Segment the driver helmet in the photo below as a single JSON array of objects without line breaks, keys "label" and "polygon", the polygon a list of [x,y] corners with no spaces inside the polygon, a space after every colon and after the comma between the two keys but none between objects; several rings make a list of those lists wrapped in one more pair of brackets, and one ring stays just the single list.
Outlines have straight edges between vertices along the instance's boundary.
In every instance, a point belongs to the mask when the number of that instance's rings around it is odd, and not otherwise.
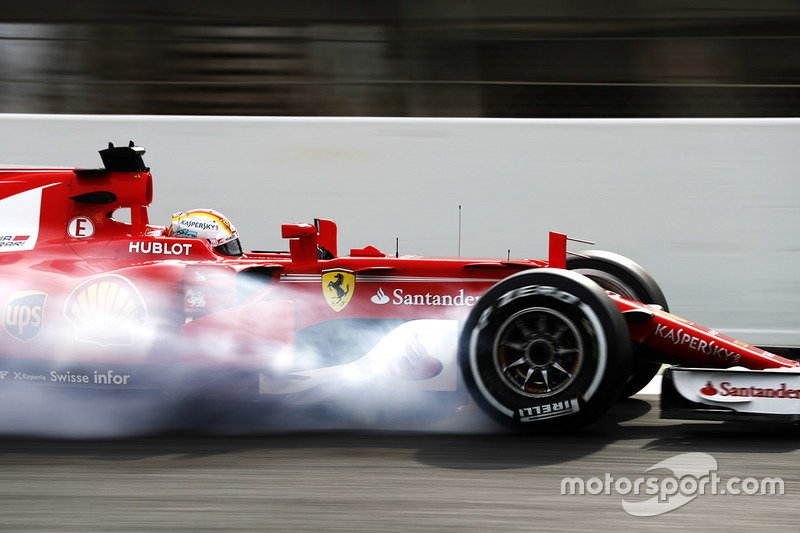
[{"label": "driver helmet", "polygon": [[229,256],[242,256],[242,251],[237,230],[224,215],[211,209],[196,209],[185,212],[178,212],[173,215],[170,226],[165,235],[175,237],[196,237],[206,239],[218,253]]}]

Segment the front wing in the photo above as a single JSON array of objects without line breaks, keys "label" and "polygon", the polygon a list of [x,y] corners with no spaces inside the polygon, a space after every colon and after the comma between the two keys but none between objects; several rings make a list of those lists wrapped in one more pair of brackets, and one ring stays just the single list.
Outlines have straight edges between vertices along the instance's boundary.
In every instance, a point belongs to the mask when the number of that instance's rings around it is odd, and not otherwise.
[{"label": "front wing", "polygon": [[666,368],[662,381],[661,406],[661,418],[674,419],[725,420],[786,422],[791,423],[800,421],[800,369],[796,367],[764,370],[751,370],[740,367],[724,369],[712,369],[677,367]]}]

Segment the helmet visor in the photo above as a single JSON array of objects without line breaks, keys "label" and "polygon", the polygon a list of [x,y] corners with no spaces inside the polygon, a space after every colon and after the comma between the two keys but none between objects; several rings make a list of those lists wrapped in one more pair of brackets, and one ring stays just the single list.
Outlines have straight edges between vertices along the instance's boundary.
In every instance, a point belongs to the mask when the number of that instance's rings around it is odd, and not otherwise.
[{"label": "helmet visor", "polygon": [[226,243],[215,247],[214,248],[217,252],[223,255],[230,256],[239,256],[243,255],[239,239],[237,238]]}]

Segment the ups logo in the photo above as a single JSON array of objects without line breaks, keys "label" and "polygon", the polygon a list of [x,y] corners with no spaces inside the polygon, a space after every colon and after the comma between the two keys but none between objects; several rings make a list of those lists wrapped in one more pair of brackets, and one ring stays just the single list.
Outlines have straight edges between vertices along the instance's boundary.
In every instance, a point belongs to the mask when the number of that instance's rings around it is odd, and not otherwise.
[{"label": "ups logo", "polygon": [[41,291],[27,290],[12,293],[6,303],[3,314],[3,326],[6,332],[21,342],[28,342],[34,339],[41,333],[43,324],[43,316],[47,293]]}]

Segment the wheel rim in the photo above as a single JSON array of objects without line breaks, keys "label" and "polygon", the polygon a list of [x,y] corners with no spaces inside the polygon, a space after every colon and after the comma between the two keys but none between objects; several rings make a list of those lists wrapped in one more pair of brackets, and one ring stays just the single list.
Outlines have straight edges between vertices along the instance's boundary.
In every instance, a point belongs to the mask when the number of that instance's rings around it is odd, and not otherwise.
[{"label": "wheel rim", "polygon": [[517,393],[527,397],[540,398],[556,395],[569,387],[576,379],[583,361],[583,341],[574,323],[564,315],[552,309],[536,307],[522,310],[507,318],[500,327],[494,341],[494,367],[506,386]]}]

